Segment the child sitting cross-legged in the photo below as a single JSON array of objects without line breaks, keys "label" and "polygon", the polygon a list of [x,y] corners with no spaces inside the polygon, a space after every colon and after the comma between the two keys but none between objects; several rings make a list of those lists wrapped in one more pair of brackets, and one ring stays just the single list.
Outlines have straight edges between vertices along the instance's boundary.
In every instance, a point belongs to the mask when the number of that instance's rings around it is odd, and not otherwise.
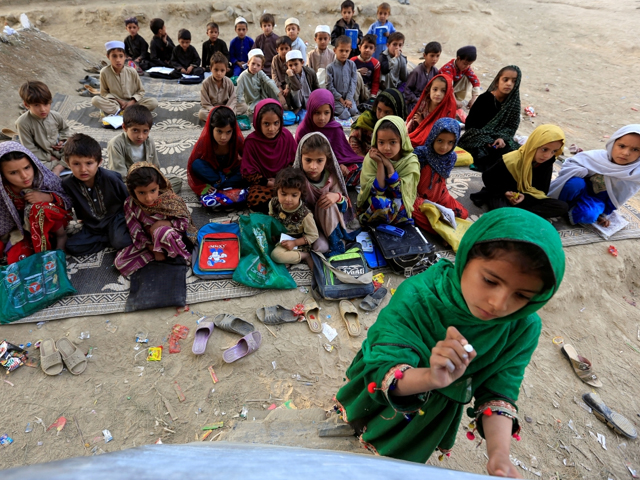
[{"label": "child sitting cross-legged", "polygon": [[10,141],[0,143],[0,260],[5,258],[8,264],[15,263],[32,254],[54,249],[63,249],[66,239],[65,228],[70,218],[71,201],[62,188],[60,178],[45,167],[32,152],[19,143]]},{"label": "child sitting cross-legged", "polygon": [[182,74],[202,77],[204,74],[204,69],[200,66],[201,62],[201,59],[195,48],[191,44],[191,34],[189,30],[185,29],[181,29],[178,33],[178,46],[175,47],[172,53],[171,63],[174,68]]},{"label": "child sitting cross-legged", "polygon": [[312,92],[320,88],[316,74],[312,69],[304,65],[303,57],[301,52],[297,50],[293,50],[286,54],[287,65],[286,76],[286,82],[289,92],[288,104],[293,111],[297,113],[302,109],[306,109]]},{"label": "child sitting cross-legged", "polygon": [[236,87],[231,80],[226,76],[227,70],[227,58],[220,52],[215,52],[211,58],[210,69],[211,75],[202,83],[201,92],[201,108],[198,114],[198,118],[203,121],[206,121],[210,112],[214,107],[221,106],[226,106],[235,111],[237,99]]},{"label": "child sitting cross-legged", "polygon": [[327,138],[322,133],[313,132],[306,135],[299,143],[295,161],[293,167],[302,170],[307,179],[305,201],[306,205],[313,212],[315,220],[319,228],[319,238],[314,244],[313,250],[324,253],[328,257],[345,252],[345,246],[342,239],[353,241],[358,232],[348,233],[345,225],[355,218],[355,213],[348,196],[346,186],[340,171],[340,167]]},{"label": "child sitting cross-legged", "polygon": [[346,120],[359,114],[356,103],[355,97],[357,81],[357,69],[355,63],[348,58],[351,52],[351,39],[346,36],[341,36],[336,39],[334,51],[336,55],[336,59],[327,67],[327,84],[326,88],[332,93],[336,102],[335,107],[335,115],[342,120]]},{"label": "child sitting cross-legged", "polygon": [[117,41],[109,41],[105,45],[110,65],[103,68],[100,73],[100,95],[92,98],[92,105],[108,115],[113,115],[137,103],[146,107],[151,111],[158,107],[158,99],[145,97],[145,92],[136,69],[126,66],[125,46],[123,42]]},{"label": "child sitting cross-legged", "polygon": [[131,238],[127,229],[124,216],[123,205],[129,194],[119,173],[102,168],[102,150],[99,143],[93,138],[83,134],[74,134],[65,145],[65,159],[73,174],[63,181],[64,190],[72,200],[77,219],[82,223],[82,229],[67,240],[66,251],[72,255],[89,255],[110,247],[118,250],[131,245]]},{"label": "child sitting cross-legged", "polygon": [[279,99],[279,91],[274,81],[266,75],[262,68],[264,63],[264,55],[261,49],[254,49],[249,52],[249,60],[247,69],[240,74],[237,83],[237,100],[236,113],[240,115],[248,113],[253,113],[256,106],[259,102],[265,99]]},{"label": "child sitting cross-legged", "polygon": [[269,215],[275,218],[286,227],[288,235],[294,238],[294,240],[284,240],[279,242],[272,251],[271,256],[275,263],[288,264],[297,264],[304,260],[312,270],[313,262],[309,253],[314,243],[319,237],[318,231],[313,214],[305,204],[304,199],[306,192],[307,179],[301,170],[289,167],[280,171],[275,179],[274,188],[276,195],[269,201]]},{"label": "child sitting cross-legged", "polygon": [[163,261],[168,256],[172,258],[181,257],[190,262],[192,246],[196,240],[197,230],[191,219],[188,207],[182,198],[173,192],[170,184],[157,167],[150,163],[142,162],[132,165],[127,176],[127,187],[130,193],[124,204],[124,209],[127,227],[134,243],[117,253],[114,266],[126,277],[153,261]]}]

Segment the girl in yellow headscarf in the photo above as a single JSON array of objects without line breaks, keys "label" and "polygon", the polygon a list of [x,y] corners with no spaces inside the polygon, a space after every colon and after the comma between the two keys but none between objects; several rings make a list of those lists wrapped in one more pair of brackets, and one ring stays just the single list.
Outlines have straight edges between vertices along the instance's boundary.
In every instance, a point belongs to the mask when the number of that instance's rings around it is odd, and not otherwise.
[{"label": "girl in yellow headscarf", "polygon": [[541,125],[535,129],[529,137],[526,143],[517,150],[504,155],[497,163],[484,172],[482,176],[484,187],[480,192],[471,195],[471,199],[477,207],[487,204],[489,210],[512,206],[524,209],[536,214],[545,219],[566,215],[568,208],[568,203],[556,199],[548,198],[548,194],[555,160],[558,155],[562,154],[565,138],[563,131],[556,125]]}]

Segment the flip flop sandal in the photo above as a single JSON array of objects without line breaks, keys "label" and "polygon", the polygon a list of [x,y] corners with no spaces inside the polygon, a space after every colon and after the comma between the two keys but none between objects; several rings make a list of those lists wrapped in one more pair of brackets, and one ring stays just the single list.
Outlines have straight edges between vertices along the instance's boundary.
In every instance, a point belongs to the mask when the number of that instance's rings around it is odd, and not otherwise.
[{"label": "flip flop sandal", "polygon": [[18,133],[8,128],[2,128],[1,131],[3,135],[11,139],[12,140],[17,137],[18,137]]},{"label": "flip flop sandal", "polygon": [[231,363],[252,353],[260,347],[262,341],[262,337],[260,331],[254,331],[239,340],[237,344],[223,352],[223,360],[227,363]]},{"label": "flip flop sandal", "polygon": [[78,95],[85,97],[92,97],[94,96],[89,90],[85,89]]},{"label": "flip flop sandal", "polygon": [[570,362],[576,375],[585,383],[594,387],[602,387],[602,383],[592,369],[592,365],[590,361],[584,357],[580,356],[572,345],[565,344],[561,350],[563,354]]},{"label": "flip flop sandal", "polygon": [[87,75],[87,76],[78,82],[84,85],[88,84],[92,87],[96,88],[100,88],[100,84],[99,80],[94,77]]},{"label": "flip flop sandal", "polygon": [[85,86],[83,87],[93,95],[98,96],[96,95],[100,95],[100,91],[88,84],[84,85]]},{"label": "flip flop sandal", "polygon": [[582,396],[585,403],[593,409],[594,415],[617,433],[632,439],[637,438],[637,431],[628,419],[622,415],[610,409],[596,393],[587,393]]},{"label": "flip flop sandal", "polygon": [[342,317],[346,325],[347,329],[349,335],[355,337],[361,335],[361,326],[359,321],[357,309],[351,302],[346,300],[342,300],[339,304],[339,310]]},{"label": "flip flop sandal", "polygon": [[388,291],[385,287],[381,287],[372,294],[366,296],[361,302],[359,306],[362,310],[369,311],[373,311],[377,309],[382,301],[386,295]]},{"label": "flip flop sandal", "polygon": [[64,367],[61,355],[57,349],[53,339],[46,339],[41,342],[40,348],[41,360],[41,367],[45,374],[53,376],[59,375],[63,370]]},{"label": "flip flop sandal", "polygon": [[254,325],[238,317],[228,314],[223,313],[216,316],[213,321],[216,326],[217,327],[223,330],[245,336],[255,331]]},{"label": "flip flop sandal", "polygon": [[293,323],[298,321],[298,316],[294,314],[292,310],[286,308],[280,305],[274,305],[276,306],[262,307],[257,309],[256,312],[257,318],[266,325],[274,325],[286,323]]},{"label": "flip flop sandal", "polygon": [[207,322],[201,321],[197,328],[195,332],[194,340],[192,348],[192,352],[196,355],[200,355],[204,354],[208,340],[212,333],[214,329],[214,322]]},{"label": "flip flop sandal", "polygon": [[84,372],[87,366],[87,359],[80,349],[67,338],[63,337],[56,342],[56,346],[60,353],[63,361],[69,372],[74,375],[79,375]]},{"label": "flip flop sandal", "polygon": [[322,325],[319,319],[319,307],[316,302],[312,297],[308,297],[304,302],[304,306],[305,316],[307,322],[310,330],[314,333],[322,333]]}]

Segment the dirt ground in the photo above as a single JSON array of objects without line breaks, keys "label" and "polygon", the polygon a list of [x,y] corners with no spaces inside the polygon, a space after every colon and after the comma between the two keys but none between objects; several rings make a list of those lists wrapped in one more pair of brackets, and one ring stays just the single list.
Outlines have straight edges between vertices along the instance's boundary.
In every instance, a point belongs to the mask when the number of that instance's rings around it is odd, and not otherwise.
[{"label": "dirt ground", "polygon": [[[5,468],[133,447],[162,439],[163,443],[194,442],[203,425],[224,420],[223,433],[214,440],[223,440],[232,428],[264,418],[270,406],[331,409],[333,396],[362,340],[349,338],[334,303],[323,303],[322,318],[339,332],[332,353],[323,349],[328,339],[311,333],[305,324],[286,325],[268,330],[255,319],[255,308],[278,303],[290,307],[303,300],[307,294],[294,290],[194,305],[190,312],[180,314],[170,309],[52,321],[39,328],[34,324],[3,326],[2,337],[17,344],[67,336],[86,351],[93,347],[87,371],[80,376],[46,377],[40,369],[23,367],[1,381],[0,434],[8,433],[15,443],[0,449],[0,467]],[[480,56],[474,67],[485,88],[502,65],[516,64],[523,70],[522,106],[533,106],[539,116],[522,121],[520,133],[529,134],[540,123],[557,123],[567,132],[567,145],[574,143],[585,149],[601,148],[607,136],[624,124],[640,122],[640,93],[638,89],[640,39],[628,32],[640,19],[640,3],[630,0],[466,1],[442,3],[414,0],[409,7],[392,3],[392,22],[408,36],[404,51],[416,61],[421,44],[438,39],[444,47],[440,65],[452,58],[460,45],[477,44]],[[637,442],[623,440],[576,403],[589,389],[578,380],[552,340],[558,335],[592,361],[605,386],[598,391],[608,404],[638,425],[640,362],[640,309],[639,242],[628,240],[614,243],[621,254],[617,259],[607,254],[605,243],[567,248],[567,273],[559,293],[541,312],[544,326],[539,345],[526,374],[519,402],[523,423],[522,441],[513,443],[513,456],[526,465],[525,479],[629,478],[624,456],[634,468],[640,468],[640,451]],[[0,17],[11,23],[24,10],[44,31],[77,50],[44,36],[29,37],[30,54],[0,41],[0,102],[3,106],[2,127],[11,127],[19,114],[17,88],[27,78],[43,79],[54,92],[74,94],[87,61],[99,60],[105,40],[126,37],[122,19],[134,14],[143,19],[141,33],[149,40],[148,19],[158,16],[164,18],[175,41],[178,28],[190,27],[197,47],[205,38],[204,26],[212,15],[225,19],[222,10],[212,11],[211,3],[154,1],[126,4],[90,2],[2,2]],[[191,355],[192,334],[201,315],[231,312],[255,323],[265,340],[258,352],[232,365],[223,364],[220,353],[238,339],[230,333],[215,331],[203,357]],[[485,471],[485,448],[467,440],[463,423],[453,456],[440,463],[434,456],[430,462],[444,467],[480,473]],[[303,26],[302,37],[312,44],[312,25],[337,21],[337,5],[329,7],[301,0],[296,14]],[[250,18],[267,9],[278,13],[276,33],[282,34],[288,1],[276,0],[269,5],[249,0],[242,2],[216,2]],[[149,344],[166,346],[161,362],[147,362],[144,348],[136,350],[135,335],[140,332],[149,334]],[[179,354],[168,355],[168,335],[176,322],[192,329]],[[373,21],[375,2],[358,3],[362,8],[358,20],[364,29]],[[63,431],[45,431],[38,418],[47,428],[61,415],[68,419]],[[221,39],[231,40],[232,21],[221,22]],[[363,326],[371,326],[377,315],[361,315]],[[213,366],[220,381],[214,385],[206,367]],[[176,381],[187,399],[180,403],[175,390]],[[110,430],[114,441],[104,444],[103,429]],[[163,399],[167,400],[178,419],[171,420]],[[591,433],[606,436],[606,450]],[[249,410],[246,420],[236,417],[245,405]],[[402,279],[387,274],[392,288]],[[251,22],[249,34],[255,38],[259,28]],[[89,339],[79,339],[83,332],[91,334]],[[29,422],[34,431],[24,433]]]}]

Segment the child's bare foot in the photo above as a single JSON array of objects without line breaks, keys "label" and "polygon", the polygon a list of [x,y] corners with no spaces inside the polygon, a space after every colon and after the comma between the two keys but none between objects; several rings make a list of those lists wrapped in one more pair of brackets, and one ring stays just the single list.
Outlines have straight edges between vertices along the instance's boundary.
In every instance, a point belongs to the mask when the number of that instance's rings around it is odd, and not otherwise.
[{"label": "child's bare foot", "polygon": [[166,255],[162,252],[158,252],[154,251],[153,253],[155,261],[163,261],[166,259]]},{"label": "child's bare foot", "polygon": [[610,222],[607,217],[603,214],[602,214],[598,217],[597,222],[598,224],[605,228],[609,227],[610,223]]},{"label": "child's bare foot", "polygon": [[61,228],[55,232],[56,236],[56,250],[64,250],[66,245],[67,238],[68,238],[64,227]]},{"label": "child's bare foot", "polygon": [[59,164],[52,169],[52,173],[53,173],[58,176],[64,171],[64,166]]},{"label": "child's bare foot", "polygon": [[301,260],[305,261],[307,264],[310,270],[313,271],[313,260],[310,253],[306,252],[301,252]]}]

